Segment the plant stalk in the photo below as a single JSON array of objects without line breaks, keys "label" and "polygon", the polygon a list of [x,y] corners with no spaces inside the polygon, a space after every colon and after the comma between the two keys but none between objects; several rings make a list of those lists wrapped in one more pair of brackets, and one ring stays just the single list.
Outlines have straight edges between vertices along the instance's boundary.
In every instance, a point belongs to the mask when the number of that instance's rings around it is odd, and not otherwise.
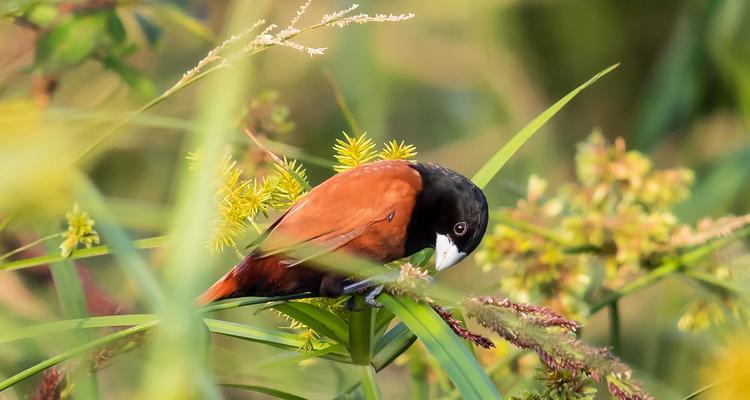
[{"label": "plant stalk", "polygon": [[360,380],[362,384],[362,388],[365,399],[370,400],[380,400],[382,397],[379,386],[377,382],[375,369],[370,365],[359,365],[355,367],[357,368],[360,376]]},{"label": "plant stalk", "polygon": [[372,308],[366,304],[363,296],[357,295],[352,298],[355,311],[350,312],[349,317],[349,346],[353,364],[365,365],[370,366],[372,360],[373,350],[373,340],[375,321],[374,314]]},{"label": "plant stalk", "polygon": [[621,355],[621,329],[619,309],[618,301],[616,300],[612,302],[608,305],[609,313],[609,323],[610,345],[614,354]]}]

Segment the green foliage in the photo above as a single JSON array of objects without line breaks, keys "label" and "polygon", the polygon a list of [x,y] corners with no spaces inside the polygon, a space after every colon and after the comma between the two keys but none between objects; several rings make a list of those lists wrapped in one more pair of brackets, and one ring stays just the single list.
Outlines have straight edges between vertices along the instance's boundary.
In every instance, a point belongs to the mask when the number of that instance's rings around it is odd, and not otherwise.
[{"label": "green foliage", "polygon": [[490,379],[479,365],[476,359],[462,342],[446,325],[442,319],[428,306],[406,298],[396,298],[385,295],[379,298],[383,305],[400,318],[406,325],[421,341],[438,361],[460,393],[464,399],[501,399],[500,395]]},{"label": "green foliage", "polygon": [[78,64],[90,56],[101,42],[111,32],[108,28],[110,18],[108,18],[109,13],[102,13],[71,19],[54,28],[41,37],[36,49],[36,65],[48,71],[52,71]]},{"label": "green foliage", "polygon": [[[401,364],[408,358],[415,371],[411,383],[424,398],[499,398],[496,387],[506,394],[529,386],[527,354],[508,352],[503,340],[493,352],[466,347],[474,322],[437,318],[424,295],[434,288],[436,301],[449,304],[463,296],[439,281],[434,285],[422,268],[433,254],[430,249],[412,257],[411,263],[395,263],[402,267],[400,279],[389,289],[405,299],[383,296],[399,316],[386,309],[353,312],[342,310],[345,299],[288,301],[298,296],[269,299],[235,299],[206,307],[201,313],[235,309],[249,304],[274,306],[292,320],[292,330],[267,328],[272,323],[250,313],[219,314],[202,320],[206,328],[216,336],[209,344],[192,305],[193,294],[206,283],[210,259],[226,269],[226,257],[204,258],[200,239],[209,236],[214,248],[234,247],[252,228],[261,232],[270,214],[281,213],[310,190],[307,171],[299,160],[328,167],[330,162],[307,153],[321,150],[313,146],[301,150],[279,142],[312,143],[307,136],[333,125],[325,107],[299,107],[308,103],[307,92],[292,102],[304,121],[317,121],[290,139],[289,110],[274,91],[262,93],[246,105],[241,104],[241,89],[257,83],[236,79],[236,75],[261,79],[270,71],[279,78],[308,77],[311,71],[292,63],[278,70],[276,56],[264,59],[261,68],[246,71],[239,59],[278,45],[313,55],[326,49],[308,47],[291,40],[306,31],[354,23],[396,21],[410,18],[409,15],[349,15],[355,7],[327,15],[304,28],[296,27],[310,3],[305,3],[286,29],[259,22],[243,32],[235,26],[221,27],[237,33],[212,50],[169,89],[122,119],[114,108],[120,98],[103,93],[97,106],[107,113],[82,109],[64,101],[33,113],[31,130],[46,130],[60,121],[72,121],[63,141],[85,142],[86,150],[54,148],[53,155],[74,152],[77,161],[101,148],[101,143],[132,123],[140,134],[118,143],[117,151],[74,168],[74,176],[84,171],[112,198],[105,197],[90,183],[88,193],[76,193],[84,207],[96,217],[96,227],[107,245],[99,245],[92,217],[75,222],[83,228],[65,234],[70,246],[42,255],[25,252],[35,246],[60,237],[60,232],[31,242],[34,220],[10,210],[0,212],[3,245],[22,246],[0,255],[0,271],[19,270],[52,262],[54,287],[67,318],[85,315],[84,301],[111,295],[123,306],[134,299],[159,313],[78,318],[16,328],[15,325],[44,320],[52,315],[3,314],[0,339],[11,350],[2,352],[16,365],[30,368],[11,376],[0,384],[20,391],[27,388],[17,384],[50,366],[65,362],[41,378],[36,393],[96,398],[81,386],[87,380],[75,372],[90,366],[91,375],[108,366],[121,368],[109,373],[119,379],[107,397],[161,393],[165,396],[219,398],[213,381],[251,380],[251,383],[221,383],[219,386],[287,398],[338,394],[340,398],[383,398],[380,387],[388,394],[403,389],[390,386],[395,374],[375,375],[393,362]],[[699,222],[695,227],[680,224],[672,207],[688,195],[690,172],[656,170],[643,155],[592,139],[581,146],[576,162],[577,182],[557,190],[547,190],[547,180],[533,176],[526,195],[515,208],[491,214],[499,225],[485,244],[486,267],[502,272],[503,289],[519,300],[544,302],[579,319],[667,276],[681,276],[696,293],[677,324],[681,330],[702,331],[722,322],[743,321],[745,292],[740,256],[722,250],[747,233],[747,216]],[[397,73],[385,82],[357,67],[354,78],[342,73],[345,89],[356,91],[354,112],[364,111],[367,123],[418,133],[400,113],[419,116],[413,119],[432,136],[422,139],[420,147],[430,157],[458,169],[471,167],[475,150],[461,151],[485,140],[483,130],[533,111],[548,93],[556,93],[565,76],[565,61],[547,63],[536,76],[525,69],[498,68],[497,61],[510,59],[501,47],[493,47],[489,58],[485,47],[463,46],[463,36],[451,34],[447,47],[441,35],[429,34],[429,48],[441,57],[481,54],[488,74],[462,63],[462,75],[482,82],[482,90],[470,90],[481,102],[466,102],[467,84],[449,69],[425,71],[409,54],[398,54],[400,44],[385,40],[376,53],[347,38],[349,48],[328,58],[334,71],[341,61],[364,57],[364,66],[381,64],[367,58],[394,53],[388,64]],[[138,54],[138,64],[146,66],[151,57],[167,58],[152,70],[155,77],[175,72],[185,55],[203,51],[203,41],[214,43],[215,6],[205,5],[211,24],[188,15],[194,7],[151,2],[0,1],[0,14],[13,19],[21,29],[32,29],[37,37],[35,70],[51,92],[58,80],[66,84],[66,94],[76,87],[68,84],[68,72],[98,62],[136,93],[151,98],[156,86],[128,59],[141,49],[142,42],[155,47],[164,39],[176,40],[158,54]],[[549,322],[573,323],[541,311],[515,313],[496,310],[478,321],[507,339],[550,356],[546,360],[558,368],[538,370],[538,388],[521,399],[590,399],[594,395],[590,378],[601,370],[611,392],[621,398],[638,398],[629,373],[623,373],[607,353],[578,341]],[[662,121],[655,131],[650,123],[648,140],[673,132],[665,122],[694,113],[675,112],[674,99],[682,105],[697,101],[699,93],[715,93],[713,86],[705,88],[694,77],[696,69],[680,67],[697,57],[678,50],[677,57],[667,56],[663,76],[648,86],[669,88],[657,103],[642,102],[647,114]],[[380,151],[364,136],[339,91],[336,99],[355,135],[346,135],[335,146],[338,171],[376,159],[410,159],[416,156],[415,147],[402,140],[389,140]],[[514,153],[577,93],[613,68],[604,71],[543,112],[517,134],[474,177],[492,202],[501,199],[487,185]],[[731,24],[712,23],[710,41],[731,37],[722,48],[713,42],[712,49],[721,65],[722,78],[738,84],[731,86],[731,94],[744,99],[740,16],[729,18]],[[211,160],[220,160],[211,179],[189,178],[192,191],[156,180],[173,167],[174,148],[199,143]],[[477,3],[462,8],[460,20],[468,21],[473,33],[466,38],[487,34],[476,26],[513,27],[505,10]],[[7,293],[34,293],[20,298],[25,307],[49,310],[47,286],[39,283],[39,273],[25,270],[20,284],[2,281]],[[517,24],[535,27],[547,48],[560,48],[567,56],[581,47],[555,43],[559,35],[543,35],[557,26],[609,25],[599,37],[608,49],[624,50],[609,41],[605,31],[619,24],[570,24],[566,17],[554,24]],[[171,234],[132,241],[129,236],[161,234],[162,222],[145,229],[114,206],[128,202],[140,219],[148,218],[145,209],[158,208],[156,221],[172,215]],[[727,174],[741,184],[741,151],[729,162],[710,160],[721,166],[722,174],[713,174],[713,186],[723,189],[725,199],[737,196],[737,188],[723,182]],[[730,390],[720,399],[744,389],[723,382],[733,371],[743,370],[740,360],[747,351],[739,347],[735,359],[722,359],[714,367],[710,380]],[[149,167],[149,177],[134,174],[128,168],[126,189],[118,185],[116,172],[124,154]],[[590,105],[606,103],[610,110],[617,98],[632,98],[607,86],[608,101],[583,102],[569,119],[578,121],[575,112],[600,115],[602,110]],[[217,71],[232,72],[196,91],[198,103],[193,96],[172,96]],[[236,9],[229,9],[244,25],[266,11],[235,1]],[[113,254],[90,264],[97,267],[94,278],[79,277],[72,261]],[[227,137],[245,127],[261,139],[256,150]],[[724,1],[707,8],[707,13],[739,14],[741,1]],[[437,103],[446,121],[462,120],[433,131],[430,123],[437,116],[421,112]],[[24,78],[0,82],[2,93],[15,97],[28,85]],[[217,205],[215,221],[202,221],[203,193],[209,193]],[[52,169],[43,158],[14,153],[15,147],[2,155],[7,159],[30,159],[40,170]],[[56,186],[19,167],[17,174],[37,187]],[[435,92],[413,101],[409,79]],[[26,139],[12,128],[0,130],[1,144]],[[140,135],[147,128],[181,130],[177,135]],[[673,383],[664,376],[694,376],[671,369],[658,372],[658,382]],[[133,371],[144,378],[143,388],[127,380],[122,370]],[[522,89],[512,93],[500,110],[485,95],[504,101],[502,91]],[[692,143],[696,147],[720,147],[723,137]],[[207,371],[202,346],[211,346],[213,372]],[[143,352],[120,363],[112,360],[132,348]],[[452,284],[462,284],[450,276],[483,283],[476,274],[449,275]],[[198,47],[179,38],[182,30],[200,38]],[[144,331],[154,328],[153,346],[141,346]],[[677,34],[668,46],[683,49],[691,45]],[[39,199],[62,198],[69,205],[69,193],[54,192]],[[568,153],[538,147],[538,157]],[[654,330],[638,325],[639,344]],[[600,17],[606,7],[587,7],[587,14]],[[628,59],[628,72],[649,69]],[[676,129],[674,139],[684,145],[689,136]],[[179,120],[191,112],[201,113],[196,122]],[[82,343],[68,344],[62,338],[70,332]],[[711,343],[700,341],[701,357],[711,350]],[[576,68],[588,68],[592,60],[576,59]],[[368,263],[346,262],[349,273]],[[684,340],[684,335],[669,335],[669,344]],[[167,99],[175,103],[162,109],[152,108]],[[523,11],[530,16],[554,4]],[[269,375],[279,376],[279,382],[262,383]],[[132,287],[120,284],[123,274],[132,281]],[[46,140],[36,140],[29,147],[44,147]],[[320,179],[320,171],[310,168],[310,177]],[[674,163],[674,158],[660,157],[660,164]],[[538,86],[533,83],[539,76],[550,80]],[[159,248],[148,258],[139,251]],[[640,373],[648,373],[649,365],[638,364]],[[721,106],[733,102],[723,92]],[[573,371],[563,363],[586,367]],[[109,335],[117,327],[134,327]],[[422,356],[404,353],[416,342],[412,349]],[[80,92],[87,97],[100,87]],[[566,8],[566,15],[575,13],[576,7]],[[399,36],[407,44],[411,34]],[[37,127],[37,119],[51,122]],[[717,211],[728,202],[712,205]],[[16,114],[0,118],[15,121]],[[16,197],[15,189],[3,194]],[[103,292],[91,287],[103,284]],[[564,134],[566,125],[555,127]],[[443,146],[449,132],[451,143]]]},{"label": "green foliage", "polygon": [[489,161],[485,163],[479,171],[472,177],[472,181],[480,188],[484,188],[497,174],[512,156],[530,138],[548,121],[570,101],[574,98],[582,91],[619,66],[619,64],[615,64],[603,70],[587,81],[576,88],[538,115],[518,132],[503,146],[495,153]]}]

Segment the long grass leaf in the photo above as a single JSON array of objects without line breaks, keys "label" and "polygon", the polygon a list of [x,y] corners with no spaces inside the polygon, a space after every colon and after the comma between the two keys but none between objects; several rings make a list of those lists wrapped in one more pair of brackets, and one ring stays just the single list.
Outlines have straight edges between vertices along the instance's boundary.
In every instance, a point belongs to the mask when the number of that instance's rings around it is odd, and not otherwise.
[{"label": "long grass leaf", "polygon": [[305,400],[305,398],[280,390],[261,386],[253,385],[240,384],[228,383],[220,383],[219,385],[223,387],[248,391],[260,393],[268,395],[277,398],[287,400]]},{"label": "long grass leaf", "polygon": [[729,377],[712,383],[701,388],[686,396],[681,400],[691,400],[696,398],[708,391],[728,381],[733,379],[733,377]]},{"label": "long grass leaf", "polygon": [[0,392],[32,376],[37,373],[90,350],[118,340],[149,329],[156,324],[156,321],[139,325],[125,329],[89,342],[49,358],[30,367],[14,375],[0,383]]},{"label": "long grass leaf", "polygon": [[374,369],[371,365],[358,365],[357,368],[359,373],[360,379],[362,386],[363,393],[366,400],[378,400],[382,398],[379,386],[377,382],[376,373]]},{"label": "long grass leaf", "polygon": [[377,298],[381,303],[401,319],[406,326],[416,335],[438,361],[460,393],[464,399],[476,399],[480,400],[493,399],[500,399],[501,396],[475,358],[468,350],[461,339],[456,336],[432,308],[408,298],[396,298],[386,294]]},{"label": "long grass leaf", "polygon": [[[41,256],[18,260],[0,265],[0,271],[16,270],[26,268],[53,263],[65,259],[58,250],[57,252]],[[108,245],[102,245],[89,248],[79,249],[74,252],[69,258],[71,260],[81,259],[112,254],[112,248]],[[157,236],[133,241],[131,246],[136,249],[143,250],[167,246],[169,237],[165,236]]]},{"label": "long grass leaf", "polygon": [[[85,318],[88,314],[85,295],[83,290],[81,281],[76,267],[72,261],[66,259],[55,263],[50,267],[56,293],[57,292],[64,318]],[[70,376],[75,382],[77,393],[77,398],[84,399],[99,399],[99,393],[96,375],[85,373],[75,373]],[[73,346],[78,346],[86,343],[92,339],[91,333],[85,331],[78,335],[69,335],[60,339]],[[48,244],[47,247],[49,252],[55,246]]]},{"label": "long grass leaf", "polygon": [[379,371],[386,367],[409,348],[417,339],[416,335],[405,326],[402,322],[388,332],[376,343],[372,363],[376,370]]},{"label": "long grass leaf", "polygon": [[240,339],[267,344],[286,349],[296,349],[303,346],[304,342],[298,335],[291,333],[252,327],[248,325],[232,322],[213,319],[203,319],[210,332]]},{"label": "long grass leaf", "polygon": [[571,100],[583,90],[620,65],[616,64],[605,69],[563,97],[536,117],[511,138],[502,148],[495,153],[491,159],[487,161],[473,177],[472,180],[478,187],[484,188],[489,182],[502,168],[517,150],[535,133],[561,109]]},{"label": "long grass leaf", "polygon": [[112,247],[114,255],[118,262],[117,264],[122,270],[140,289],[146,302],[154,309],[164,306],[165,300],[164,295],[154,274],[147,264],[136,250],[124,229],[119,225],[106,206],[103,196],[92,182],[85,175],[78,175],[77,188],[83,202],[97,220],[99,229],[103,237]]},{"label": "long grass leaf", "polygon": [[[253,342],[260,343],[283,349],[292,350],[297,350],[301,348],[305,345],[305,341],[295,334],[273,330],[268,330],[237,323],[211,319],[204,319],[204,321],[211,332],[222,335]],[[343,347],[333,346],[328,347],[335,347],[331,350],[326,347],[329,351],[320,355],[321,357],[341,362],[350,363],[350,357]]]},{"label": "long grass leaf", "polygon": [[120,315],[93,317],[87,318],[64,320],[34,325],[11,331],[4,331],[0,332],[0,344],[23,339],[33,338],[45,335],[51,335],[66,331],[78,329],[100,328],[117,327],[139,325],[152,322],[157,320],[157,316],[153,314],[130,314],[128,315]]},{"label": "long grass leaf", "polygon": [[345,321],[337,315],[313,304],[297,302],[287,302],[274,305],[273,308],[282,313],[312,329],[318,333],[324,335],[345,345],[349,343],[349,338],[348,327]]}]

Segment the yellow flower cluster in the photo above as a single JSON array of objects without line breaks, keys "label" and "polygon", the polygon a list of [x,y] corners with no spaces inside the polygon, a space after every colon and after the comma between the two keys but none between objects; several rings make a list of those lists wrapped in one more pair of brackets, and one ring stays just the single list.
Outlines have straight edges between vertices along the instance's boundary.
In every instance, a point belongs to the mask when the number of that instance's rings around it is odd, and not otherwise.
[{"label": "yellow flower cluster", "polygon": [[[284,211],[304,195],[308,186],[306,171],[302,165],[295,160],[288,160],[284,158],[282,163],[275,165],[272,173],[262,179],[250,178],[244,178],[244,171],[229,154],[225,154],[216,169],[217,179],[216,195],[219,206],[218,215],[210,245],[213,252],[221,252],[227,247],[235,246],[237,238],[241,237],[260,215],[266,216],[269,209]],[[195,153],[189,153],[188,158],[192,170],[196,168],[196,163],[200,162],[200,157]]]},{"label": "yellow flower cluster", "polygon": [[88,248],[101,242],[98,233],[94,228],[95,221],[89,217],[88,212],[81,211],[78,204],[74,204],[73,209],[66,214],[68,228],[62,235],[64,240],[59,247],[63,257],[69,257],[81,244]]},{"label": "yellow flower cluster", "polygon": [[335,159],[340,163],[334,166],[334,170],[341,172],[361,164],[367,163],[377,159],[385,160],[390,159],[413,159],[417,154],[416,147],[403,141],[392,140],[384,144],[380,152],[376,151],[374,142],[364,134],[357,138],[351,137],[343,131],[344,139],[336,139],[336,143],[333,147]]},{"label": "yellow flower cluster", "polygon": [[[626,150],[624,142],[619,138],[610,146],[600,133],[595,133],[578,146],[575,159],[578,181],[560,188],[555,194],[546,194],[547,182],[533,175],[529,180],[526,197],[518,201],[515,208],[500,210],[499,223],[485,240],[477,259],[487,269],[498,269],[503,272],[502,289],[519,301],[538,301],[573,318],[581,318],[588,315],[587,292],[596,287],[616,289],[650,266],[675,251],[671,238],[681,227],[671,211],[672,206],[688,196],[693,174],[687,169],[654,170],[651,161],[639,152]],[[604,267],[601,274],[595,272],[600,266]],[[601,277],[595,283],[591,277]]]}]

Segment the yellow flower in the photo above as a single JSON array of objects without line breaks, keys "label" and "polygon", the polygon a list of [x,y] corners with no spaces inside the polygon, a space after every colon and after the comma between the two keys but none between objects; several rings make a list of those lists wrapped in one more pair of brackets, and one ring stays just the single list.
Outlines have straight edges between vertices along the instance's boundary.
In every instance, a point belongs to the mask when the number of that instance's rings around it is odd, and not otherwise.
[{"label": "yellow flower", "polygon": [[370,138],[366,137],[366,133],[356,139],[349,136],[346,132],[342,132],[345,139],[336,139],[336,145],[332,148],[336,153],[334,156],[340,164],[334,166],[334,170],[341,172],[351,168],[355,166],[369,162],[375,159],[377,155],[375,148],[375,144]]},{"label": "yellow flower", "polygon": [[747,383],[750,378],[750,336],[746,335],[741,337],[736,337],[730,340],[725,347],[718,351],[715,358],[707,365],[702,374],[705,385],[718,384],[705,392],[708,400],[742,399],[746,399],[750,398],[750,385]]},{"label": "yellow flower", "polygon": [[402,140],[400,143],[394,139],[385,144],[383,149],[377,155],[380,160],[405,160],[414,158],[417,154],[415,145],[407,144]]},{"label": "yellow flower", "polygon": [[297,160],[288,160],[284,157],[283,161],[284,165],[276,164],[274,174],[265,184],[272,184],[273,197],[272,202],[273,207],[277,209],[286,209],[295,203],[306,193],[306,189],[309,185],[305,169],[301,163],[298,164]]},{"label": "yellow flower", "polygon": [[68,223],[68,230],[61,235],[66,239],[60,245],[61,253],[63,257],[69,257],[75,250],[80,243],[88,248],[95,244],[100,244],[100,239],[98,233],[94,228],[95,221],[88,216],[87,212],[81,211],[78,204],[74,204],[73,210],[67,213],[66,216]]}]

